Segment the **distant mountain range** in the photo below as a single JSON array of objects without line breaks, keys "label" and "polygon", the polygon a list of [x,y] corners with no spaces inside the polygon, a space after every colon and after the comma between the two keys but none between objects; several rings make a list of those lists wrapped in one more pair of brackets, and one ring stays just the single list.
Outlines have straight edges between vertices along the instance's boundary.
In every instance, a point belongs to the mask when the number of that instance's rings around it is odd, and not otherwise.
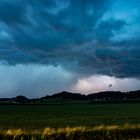
[{"label": "distant mountain range", "polygon": [[85,95],[77,93],[72,93],[64,91],[53,95],[48,95],[44,97],[38,98],[29,99],[26,97],[21,95],[13,98],[0,98],[0,104],[48,104],[65,103],[69,103],[86,102],[94,103],[101,102],[140,102],[140,90],[136,90],[138,91],[123,92],[115,91],[108,91],[96,93],[91,94],[87,95]]}]

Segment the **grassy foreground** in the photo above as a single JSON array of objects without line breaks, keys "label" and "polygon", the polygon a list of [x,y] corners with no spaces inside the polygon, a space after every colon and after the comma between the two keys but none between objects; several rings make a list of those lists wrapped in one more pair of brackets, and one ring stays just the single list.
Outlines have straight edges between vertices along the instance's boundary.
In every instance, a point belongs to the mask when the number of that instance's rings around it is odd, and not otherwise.
[{"label": "grassy foreground", "polygon": [[102,126],[90,127],[79,127],[69,128],[71,127],[54,129],[52,128],[45,128],[45,130],[41,131],[38,130],[30,131],[19,129],[13,129],[1,130],[0,133],[0,139],[3,140],[92,140],[96,139],[103,140],[114,140],[112,139],[120,140],[124,139],[128,140],[135,139],[137,140],[140,139],[140,125],[127,125],[121,126],[121,127],[116,125],[112,126],[106,126],[100,125]]},{"label": "grassy foreground", "polygon": [[38,105],[0,105],[0,140],[90,140],[95,139],[104,140],[121,139],[119,140],[125,139],[127,140],[132,139],[136,139],[136,140],[140,139],[140,103],[136,103],[114,104],[115,103],[109,104],[98,104],[80,103],[75,104],[60,104]]},{"label": "grassy foreground", "polygon": [[18,128],[31,130],[34,129],[45,129],[46,127],[53,128],[58,128],[75,127],[79,126],[90,127],[102,125],[119,125],[130,124],[135,125],[140,124],[140,103],[126,104],[95,104],[82,103],[78,104],[71,104],[49,105],[0,105],[0,128],[10,129]]}]

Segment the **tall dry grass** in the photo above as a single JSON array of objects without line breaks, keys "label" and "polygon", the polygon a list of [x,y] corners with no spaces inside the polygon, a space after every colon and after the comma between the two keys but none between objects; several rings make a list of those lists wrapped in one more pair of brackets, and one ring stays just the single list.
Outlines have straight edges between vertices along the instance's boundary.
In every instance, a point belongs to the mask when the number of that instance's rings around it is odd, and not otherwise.
[{"label": "tall dry grass", "polygon": [[106,126],[102,125],[93,127],[77,127],[69,128],[71,127],[64,128],[60,128],[56,129],[52,128],[46,128],[43,130],[32,130],[14,129],[4,129],[0,131],[0,140],[97,140],[115,140],[113,139],[120,140],[124,139],[128,140],[135,139],[137,140],[140,139],[140,125],[133,125],[125,124],[127,125],[120,126],[116,125]]}]

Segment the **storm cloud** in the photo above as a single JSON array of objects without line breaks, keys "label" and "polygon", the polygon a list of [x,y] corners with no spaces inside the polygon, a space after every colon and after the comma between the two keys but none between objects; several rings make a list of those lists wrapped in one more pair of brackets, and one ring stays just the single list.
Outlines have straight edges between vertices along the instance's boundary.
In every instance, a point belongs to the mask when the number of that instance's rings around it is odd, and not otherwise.
[{"label": "storm cloud", "polygon": [[[57,69],[60,66],[66,71],[75,75],[75,79],[91,77],[94,75],[105,75],[118,78],[140,78],[140,30],[139,32],[140,24],[140,5],[139,0],[62,0],[11,0],[13,1],[5,0],[1,0],[0,3],[0,64],[4,66],[7,65],[7,69],[13,69],[13,67],[20,69],[19,66],[26,66],[33,65],[39,66],[52,67]],[[63,89],[60,85],[59,89]],[[74,79],[73,83],[75,83]]]}]

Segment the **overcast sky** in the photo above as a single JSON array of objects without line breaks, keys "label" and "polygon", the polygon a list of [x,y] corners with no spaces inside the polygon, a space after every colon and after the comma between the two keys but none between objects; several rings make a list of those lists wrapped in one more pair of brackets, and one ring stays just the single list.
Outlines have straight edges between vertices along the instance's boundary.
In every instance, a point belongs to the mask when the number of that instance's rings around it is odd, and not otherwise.
[{"label": "overcast sky", "polygon": [[[87,94],[108,90],[114,90],[127,91],[140,89],[140,4],[139,0],[0,0],[0,97],[9,97],[16,96],[20,94],[30,97],[38,97],[53,94],[65,90],[73,92],[79,92]],[[112,87],[108,86],[112,83]]]}]

